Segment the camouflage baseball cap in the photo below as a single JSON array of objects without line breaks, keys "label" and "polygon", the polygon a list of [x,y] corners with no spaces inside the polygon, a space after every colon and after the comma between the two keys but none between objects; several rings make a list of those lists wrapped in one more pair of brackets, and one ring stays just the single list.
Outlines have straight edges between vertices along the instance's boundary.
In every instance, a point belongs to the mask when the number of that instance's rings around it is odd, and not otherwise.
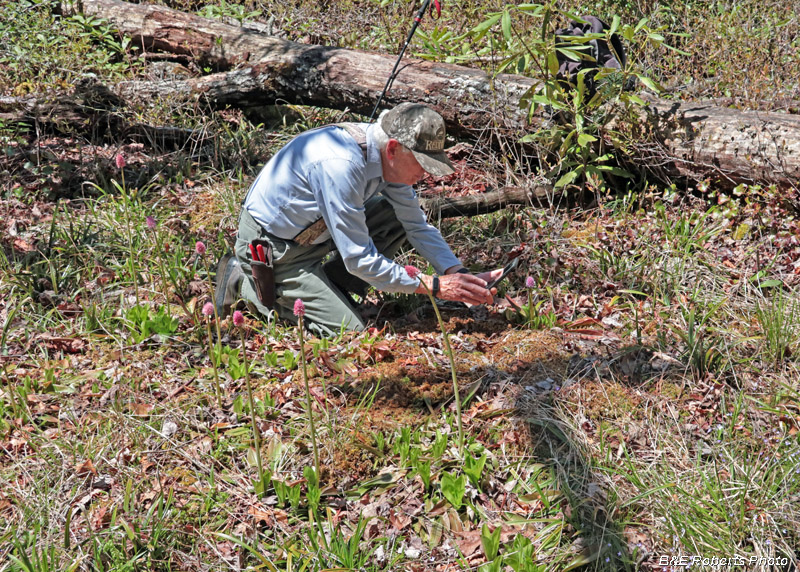
[{"label": "camouflage baseball cap", "polygon": [[405,102],[382,114],[379,119],[380,126],[389,137],[395,139],[411,151],[424,170],[434,176],[445,176],[454,173],[454,169],[444,151],[446,133],[444,120],[437,112],[421,104]]}]

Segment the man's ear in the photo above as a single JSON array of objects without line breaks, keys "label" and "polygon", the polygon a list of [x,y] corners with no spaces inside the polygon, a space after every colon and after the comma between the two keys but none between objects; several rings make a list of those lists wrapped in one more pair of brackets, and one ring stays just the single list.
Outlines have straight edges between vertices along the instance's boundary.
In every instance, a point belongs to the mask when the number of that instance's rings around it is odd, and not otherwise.
[{"label": "man's ear", "polygon": [[386,155],[388,160],[393,160],[398,152],[399,148],[402,145],[395,139],[389,139],[386,145]]}]

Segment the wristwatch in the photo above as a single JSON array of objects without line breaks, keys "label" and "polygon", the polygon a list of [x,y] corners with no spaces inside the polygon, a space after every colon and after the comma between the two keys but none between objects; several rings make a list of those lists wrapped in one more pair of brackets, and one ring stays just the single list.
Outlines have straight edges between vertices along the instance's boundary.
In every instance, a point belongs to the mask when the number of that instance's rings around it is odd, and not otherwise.
[{"label": "wristwatch", "polygon": [[440,281],[438,276],[434,275],[433,278],[431,292],[434,297],[438,295],[440,288]]}]

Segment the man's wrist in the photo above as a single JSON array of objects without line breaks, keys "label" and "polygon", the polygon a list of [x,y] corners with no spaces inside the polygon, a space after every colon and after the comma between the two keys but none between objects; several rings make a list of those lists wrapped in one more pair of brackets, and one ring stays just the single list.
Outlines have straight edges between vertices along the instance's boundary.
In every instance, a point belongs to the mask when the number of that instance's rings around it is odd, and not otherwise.
[{"label": "man's wrist", "polygon": [[447,268],[444,272],[444,274],[447,275],[458,273],[469,273],[469,269],[468,271],[463,265],[459,264]]}]

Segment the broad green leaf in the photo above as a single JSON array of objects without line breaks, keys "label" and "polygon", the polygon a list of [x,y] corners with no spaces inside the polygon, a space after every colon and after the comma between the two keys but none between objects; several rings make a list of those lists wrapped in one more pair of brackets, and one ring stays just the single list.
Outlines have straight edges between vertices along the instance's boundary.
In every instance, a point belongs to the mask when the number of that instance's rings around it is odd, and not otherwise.
[{"label": "broad green leaf", "polygon": [[471,32],[477,40],[481,38],[502,18],[502,13],[496,13],[491,16],[473,28],[472,28]]},{"label": "broad green leaf", "polygon": [[597,141],[597,138],[587,133],[582,133],[578,135],[577,139],[579,147],[586,147],[590,143]]},{"label": "broad green leaf", "polygon": [[511,26],[511,21],[510,12],[506,9],[502,14],[502,20],[501,25],[504,37],[507,43],[509,43],[512,41]]},{"label": "broad green leaf", "polygon": [[559,68],[559,64],[557,56],[555,52],[550,52],[547,56],[548,70],[552,76],[556,76],[558,72]]},{"label": "broad green leaf", "polygon": [[622,34],[624,39],[629,42],[633,42],[635,33],[635,29],[630,26],[627,25],[623,27]]},{"label": "broad green leaf", "polygon": [[565,174],[555,183],[554,188],[561,188],[571,183],[576,179],[579,174],[578,170],[572,170]]},{"label": "broad green leaf", "polygon": [[440,481],[442,493],[447,500],[456,510],[460,509],[463,504],[463,498],[465,493],[466,483],[466,476],[463,474],[457,477],[453,476],[450,472],[443,473]]},{"label": "broad green leaf", "polygon": [[490,532],[488,526],[484,523],[481,533],[481,543],[485,558],[489,561],[493,561],[497,556],[500,544],[501,526],[497,526],[494,531]]},{"label": "broad green leaf", "polygon": [[619,27],[621,20],[619,16],[618,15],[614,15],[613,17],[611,27],[610,25],[609,35],[612,35],[616,33]]},{"label": "broad green leaf", "polygon": [[648,88],[658,93],[662,92],[663,88],[656,82],[650,78],[641,74],[637,74],[637,78]]},{"label": "broad green leaf", "polygon": [[473,486],[479,488],[481,478],[487,458],[485,454],[477,458],[470,455],[465,458],[464,472],[468,477]]}]

